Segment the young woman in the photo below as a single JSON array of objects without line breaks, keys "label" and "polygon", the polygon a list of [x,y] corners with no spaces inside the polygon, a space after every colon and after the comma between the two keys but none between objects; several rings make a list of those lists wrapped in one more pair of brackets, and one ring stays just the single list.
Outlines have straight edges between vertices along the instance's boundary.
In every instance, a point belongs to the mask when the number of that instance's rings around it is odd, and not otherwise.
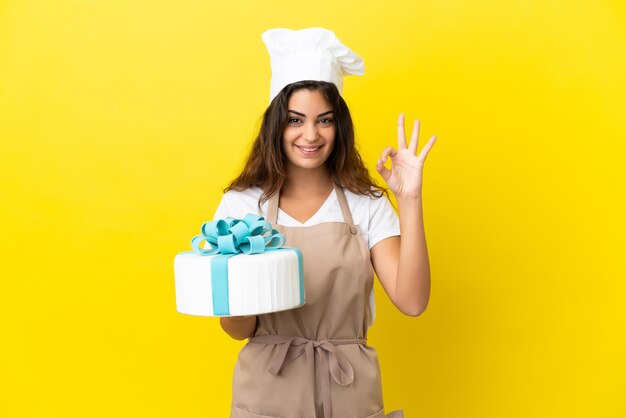
[{"label": "young woman", "polygon": [[[399,220],[381,188],[374,184],[355,147],[353,126],[349,111],[335,84],[330,82],[305,80],[286,85],[272,101],[265,113],[260,131],[243,172],[229,185],[216,213],[216,219],[229,216],[241,218],[247,213],[260,211],[286,238],[286,246],[301,248],[303,255],[307,304],[297,309],[251,317],[221,318],[222,328],[235,339],[250,339],[241,351],[234,371],[232,418],[287,417],[306,417],[377,418],[402,416],[400,410],[385,416],[382,397],[380,373],[376,352],[365,340],[373,318],[372,291],[374,270],[390,299],[401,312],[416,317],[426,309],[430,292],[430,271],[422,215],[422,171],[426,157],[437,138],[433,137],[417,155],[419,121],[415,121],[410,141],[406,141],[403,114],[398,118],[398,150],[387,146],[375,166],[398,202]],[[390,157],[391,169],[384,165]]]}]

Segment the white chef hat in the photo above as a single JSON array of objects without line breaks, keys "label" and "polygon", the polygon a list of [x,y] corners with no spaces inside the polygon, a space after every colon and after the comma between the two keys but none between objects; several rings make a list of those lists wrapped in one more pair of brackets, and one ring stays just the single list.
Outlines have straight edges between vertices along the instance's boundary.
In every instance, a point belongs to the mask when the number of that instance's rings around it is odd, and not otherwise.
[{"label": "white chef hat", "polygon": [[315,80],[331,82],[335,84],[341,94],[343,83],[343,75],[362,75],[364,71],[364,63],[361,57],[345,46],[330,30],[315,27],[298,30],[280,29],[269,29],[261,35],[270,55],[272,74],[270,89],[270,102],[285,86],[294,82],[305,80]]}]

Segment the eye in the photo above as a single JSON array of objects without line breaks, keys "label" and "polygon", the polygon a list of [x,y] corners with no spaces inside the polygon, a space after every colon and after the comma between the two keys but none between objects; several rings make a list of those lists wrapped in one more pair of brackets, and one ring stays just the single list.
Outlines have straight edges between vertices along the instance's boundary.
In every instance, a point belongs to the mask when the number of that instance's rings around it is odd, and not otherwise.
[{"label": "eye", "polygon": [[301,122],[301,120],[300,118],[292,117],[294,118],[289,118],[288,121],[289,124],[296,124]]},{"label": "eye", "polygon": [[322,124],[331,124],[335,121],[334,120],[333,118],[324,118],[320,119],[320,121]]}]

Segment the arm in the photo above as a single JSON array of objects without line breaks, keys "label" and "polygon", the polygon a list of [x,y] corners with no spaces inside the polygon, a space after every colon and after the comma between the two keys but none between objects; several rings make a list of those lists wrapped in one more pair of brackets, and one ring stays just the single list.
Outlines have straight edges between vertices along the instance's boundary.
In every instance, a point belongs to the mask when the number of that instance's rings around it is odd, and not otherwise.
[{"label": "arm", "polygon": [[[396,197],[398,203],[401,237],[391,237],[376,244],[371,251],[372,263],[384,289],[396,307],[402,312],[411,316],[418,316],[427,308],[430,292],[430,267],[424,229],[422,205],[422,171],[425,159],[437,137],[433,137],[416,157],[419,122],[415,122],[413,133],[408,148],[404,134],[404,115],[400,115],[398,123],[398,151],[388,146],[383,152],[382,158],[378,160],[377,168]],[[389,156],[392,160],[392,170],[387,169],[383,164]]]},{"label": "arm", "polygon": [[250,316],[224,317],[220,317],[220,324],[223,330],[234,339],[241,340],[251,337],[254,333],[257,323],[257,315],[252,315]]},{"label": "arm", "polygon": [[430,294],[430,268],[422,217],[421,202],[413,202],[399,203],[401,237],[396,236],[388,238],[376,244],[371,250],[372,264],[383,287],[396,307],[406,315],[419,316],[427,307]]}]

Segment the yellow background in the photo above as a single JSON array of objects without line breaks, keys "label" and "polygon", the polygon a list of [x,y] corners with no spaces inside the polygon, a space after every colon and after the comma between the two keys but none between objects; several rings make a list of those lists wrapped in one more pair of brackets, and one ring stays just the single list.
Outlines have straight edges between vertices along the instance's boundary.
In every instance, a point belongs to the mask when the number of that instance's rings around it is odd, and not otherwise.
[{"label": "yellow background", "polygon": [[229,413],[231,374],[241,342],[228,339],[215,319],[184,316],[175,312],[173,259],[213,214],[226,184],[240,169],[268,99],[270,63],[259,34],[270,27],[329,27],[366,61],[366,76],[346,78],[344,95],[353,113],[361,152],[371,170],[385,145],[395,145],[395,123],[398,112],[422,120],[422,141],[434,134],[440,137],[428,159],[424,179],[424,211],[432,269],[432,295],[428,310],[418,318],[402,317],[377,286],[378,316],[369,340],[380,352],[386,409],[404,408],[407,417],[626,417],[625,262],[626,2],[617,1],[519,0],[361,1],[271,2],[265,1],[5,0],[0,2],[0,216],[2,266],[0,290],[0,417],[225,417]]}]

